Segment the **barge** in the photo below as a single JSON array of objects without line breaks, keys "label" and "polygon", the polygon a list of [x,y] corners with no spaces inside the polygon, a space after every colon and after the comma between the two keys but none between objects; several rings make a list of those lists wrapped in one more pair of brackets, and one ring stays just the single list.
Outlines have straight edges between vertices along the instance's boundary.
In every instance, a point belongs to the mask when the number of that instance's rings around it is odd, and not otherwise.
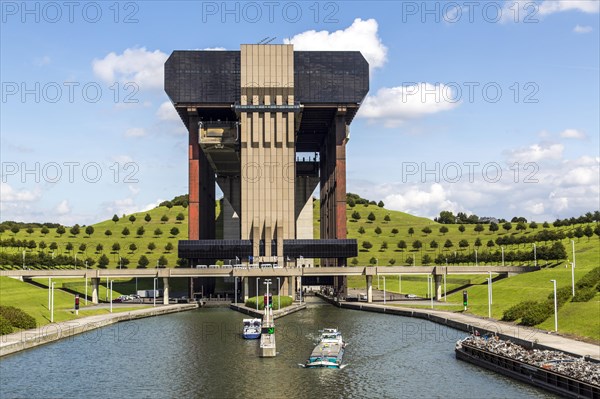
[{"label": "barge", "polygon": [[338,369],[342,368],[342,361],[345,345],[341,333],[336,329],[328,328],[323,330],[319,342],[312,352],[309,358],[303,366],[306,368],[333,368]]},{"label": "barge", "polygon": [[[455,350],[456,358],[521,381],[567,398],[581,398],[600,399],[600,385],[594,382],[598,382],[597,377],[600,372],[600,365],[581,359],[574,358],[568,359],[568,356],[558,352],[548,352],[559,354],[558,359],[552,359],[533,364],[525,362],[523,353],[529,353],[526,349],[506,341],[501,342],[500,345],[507,342],[507,346],[517,347],[523,350],[514,358],[489,350],[484,342],[487,338],[471,337],[457,342]],[[576,370],[574,374],[578,373],[584,378],[577,378],[573,375],[557,372],[556,369],[567,369],[569,368]],[[498,338],[488,338],[497,342]]]}]

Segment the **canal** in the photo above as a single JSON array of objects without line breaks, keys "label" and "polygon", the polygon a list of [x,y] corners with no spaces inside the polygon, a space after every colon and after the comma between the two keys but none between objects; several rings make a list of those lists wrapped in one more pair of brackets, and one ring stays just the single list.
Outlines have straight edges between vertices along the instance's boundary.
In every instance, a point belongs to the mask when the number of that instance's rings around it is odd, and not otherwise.
[{"label": "canal", "polygon": [[[454,344],[464,333],[426,321],[395,316],[340,309],[326,304],[315,304],[304,310],[277,321],[277,343],[279,355],[275,358],[263,359],[257,357],[258,341],[241,340],[241,321],[245,316],[225,308],[205,309],[121,323],[3,358],[0,362],[0,397],[4,399],[17,397],[40,398],[58,397],[159,398],[201,397],[206,398],[264,397],[269,398],[390,398],[413,397],[480,398],[554,397],[547,393],[454,359]],[[299,368],[298,364],[304,362],[314,346],[319,330],[325,327],[338,327],[348,344],[344,358],[345,368],[341,370]]]}]

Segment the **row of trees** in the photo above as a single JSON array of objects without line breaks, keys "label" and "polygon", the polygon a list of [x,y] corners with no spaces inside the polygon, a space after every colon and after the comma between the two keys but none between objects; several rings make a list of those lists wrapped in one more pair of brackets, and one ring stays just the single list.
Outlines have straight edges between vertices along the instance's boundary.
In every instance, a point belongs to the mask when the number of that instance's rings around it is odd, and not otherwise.
[{"label": "row of trees", "polygon": [[[354,211],[351,215],[351,219],[356,222],[362,218],[361,214],[357,211]],[[376,220],[376,215],[372,212],[371,211],[367,217],[368,221],[372,222]],[[384,221],[386,222],[390,222],[391,218],[389,214],[384,215]]]},{"label": "row of trees", "polygon": [[[52,251],[55,251],[59,249],[59,244],[55,242],[51,242],[48,246],[43,240],[38,243],[33,240],[16,240],[13,238],[2,241],[2,247],[15,247],[20,250],[24,249],[28,249],[32,250],[38,248],[42,251],[48,249]],[[86,253],[88,246],[86,243],[80,243],[78,247],[79,253]],[[112,252],[117,252],[121,250],[121,243],[116,242],[111,246]],[[72,252],[75,248],[74,244],[70,242],[65,244],[64,249],[69,252]],[[166,252],[170,252],[175,248],[171,242],[167,242],[164,248]],[[140,247],[135,243],[130,243],[127,247],[130,251],[134,252]],[[94,247],[96,253],[101,253],[104,249],[104,245],[100,243]],[[152,252],[157,248],[155,242],[151,242],[147,245],[147,249]]]},{"label": "row of trees", "polygon": [[[113,261],[103,253],[97,260],[91,257],[84,259],[76,259],[72,256],[62,255],[53,256],[43,252],[35,254],[27,253],[24,259],[20,254],[0,253],[0,265],[7,265],[20,268],[22,267],[35,268],[51,268],[61,266],[71,266],[79,268],[92,267],[96,264],[98,268],[106,268],[111,264],[117,267],[126,268],[130,266],[132,261],[126,257],[121,257]],[[146,255],[141,255],[135,264],[135,268],[145,268],[150,265],[150,261]],[[165,267],[169,265],[168,259],[162,254],[157,261],[157,267]],[[186,264],[186,261],[178,258],[177,265],[182,266]]]},{"label": "row of trees", "polygon": [[[504,258],[501,251],[497,250],[480,253],[471,252],[465,253],[456,252],[458,253],[439,254],[434,258],[428,254],[422,255],[419,260],[413,255],[407,257],[404,263],[412,266],[416,262],[421,265],[428,265],[434,263],[437,265],[443,265],[447,264],[452,265],[471,264],[486,264],[488,263],[499,264],[503,261],[508,264],[517,263],[531,262],[535,260],[548,262],[553,261],[559,261],[567,258],[566,250],[563,244],[559,242],[555,242],[550,246],[542,246],[538,248],[535,255],[532,251],[504,251]],[[378,259],[372,256],[369,262],[372,266],[378,264]],[[359,261],[354,257],[350,264],[358,265]],[[392,258],[387,262],[391,265],[396,264],[396,260]]]},{"label": "row of trees", "polygon": [[385,207],[383,201],[375,202],[377,201],[370,201],[361,197],[357,194],[351,193],[347,193],[346,196],[346,201],[347,205],[353,208],[357,205],[361,205],[361,204],[365,206],[371,205],[375,205],[381,208]]},{"label": "row of trees", "polygon": [[[82,231],[82,227],[76,224],[68,230],[72,237],[77,237]],[[58,226],[55,230],[56,234],[61,237],[68,231],[64,226]],[[95,230],[94,226],[86,226],[84,231],[88,238],[94,234]],[[41,236],[46,236],[50,231],[49,227],[43,226],[40,230]],[[10,231],[16,236],[20,232],[20,228],[15,225],[10,228]],[[145,232],[145,228],[141,225],[136,231],[138,236],[142,236]],[[185,220],[185,216],[181,213],[176,216],[176,220],[180,223]],[[168,222],[170,218],[166,215],[164,215],[160,218],[163,224]],[[121,231],[124,236],[131,234],[129,228],[126,227]],[[32,227],[28,227],[25,231],[30,235],[34,233],[34,229]],[[162,230],[158,228],[154,230],[156,236],[162,234]],[[106,229],[105,234],[107,235],[111,235],[112,231]],[[117,221],[120,219],[115,215],[112,221]],[[133,219],[132,224],[135,220],[135,216],[131,215],[129,219]],[[170,231],[177,231],[177,235],[179,230],[175,227]],[[151,220],[150,215],[146,214],[147,218]],[[1,234],[5,231],[0,231]],[[111,233],[106,234],[107,231]]]}]

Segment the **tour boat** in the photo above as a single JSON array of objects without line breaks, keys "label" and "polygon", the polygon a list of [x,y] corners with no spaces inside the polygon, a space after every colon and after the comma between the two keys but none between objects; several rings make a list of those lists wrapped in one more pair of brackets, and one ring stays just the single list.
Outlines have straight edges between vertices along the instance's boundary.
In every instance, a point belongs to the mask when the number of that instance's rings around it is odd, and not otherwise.
[{"label": "tour boat", "polygon": [[248,339],[259,339],[261,335],[261,329],[262,323],[261,319],[255,318],[257,319],[243,319],[243,338]]}]

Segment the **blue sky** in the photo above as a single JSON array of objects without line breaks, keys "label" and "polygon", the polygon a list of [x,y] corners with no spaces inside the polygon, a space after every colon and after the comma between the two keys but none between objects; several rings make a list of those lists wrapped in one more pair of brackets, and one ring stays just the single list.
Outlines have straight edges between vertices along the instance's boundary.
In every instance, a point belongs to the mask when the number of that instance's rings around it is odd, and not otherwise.
[{"label": "blue sky", "polygon": [[508,218],[517,215],[537,221],[576,216],[599,208],[599,110],[599,0],[565,1],[450,2],[198,2],[194,1],[88,2],[2,2],[0,46],[2,92],[0,118],[2,176],[0,220],[43,221],[88,224],[119,214],[143,210],[187,191],[187,137],[162,88],[162,63],[174,49],[239,49],[239,45],[274,37],[273,43],[291,42],[300,50],[361,50],[371,65],[371,89],[351,127],[351,139],[348,145],[348,190],[386,203],[386,207],[432,218],[445,209]]}]

